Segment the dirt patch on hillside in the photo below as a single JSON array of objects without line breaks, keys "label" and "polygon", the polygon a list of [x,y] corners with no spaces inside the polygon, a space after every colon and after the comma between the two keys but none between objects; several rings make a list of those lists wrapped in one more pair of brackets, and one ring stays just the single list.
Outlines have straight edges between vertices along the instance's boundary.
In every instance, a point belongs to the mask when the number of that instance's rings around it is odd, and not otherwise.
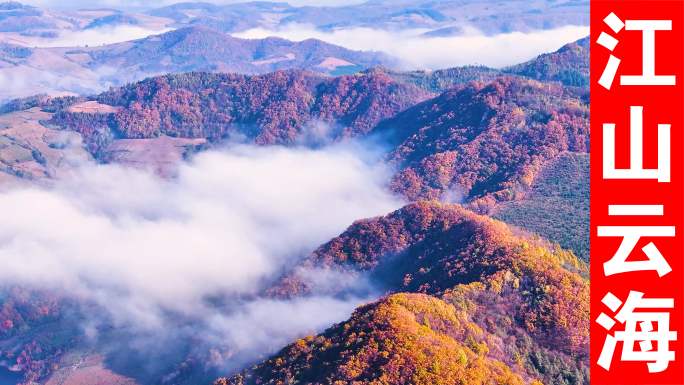
[{"label": "dirt patch on hillside", "polygon": [[56,177],[61,173],[78,166],[84,161],[93,158],[82,148],[82,139],[79,133],[68,131],[52,130],[40,124],[40,120],[49,120],[53,114],[43,112],[38,107],[29,110],[16,112],[0,116],[0,164],[3,168],[18,171],[24,176],[31,178]]},{"label": "dirt patch on hillside", "polygon": [[107,157],[109,161],[121,164],[138,169],[150,169],[160,176],[167,178],[173,176],[177,163],[183,160],[185,154],[189,147],[197,146],[206,143],[206,139],[193,139],[175,138],[164,136],[151,139],[125,139],[113,141],[107,148]]},{"label": "dirt patch on hillside", "polygon": [[355,64],[346,61],[333,57],[327,57],[324,61],[317,65],[317,67],[330,68],[334,69],[334,68],[346,66],[354,66]]},{"label": "dirt patch on hillside", "polygon": [[137,381],[131,378],[123,376],[113,372],[105,366],[105,356],[101,354],[85,355],[80,361],[70,366],[61,369],[53,375],[46,383],[46,385],[103,385],[107,384],[128,385],[138,385]]},{"label": "dirt patch on hillside", "polygon": [[77,103],[71,106],[67,110],[68,112],[79,113],[98,113],[103,114],[114,113],[118,111],[120,107],[114,107],[109,105],[101,104],[96,101],[86,101],[88,102]]},{"label": "dirt patch on hillside", "polygon": [[284,61],[288,61],[293,60],[296,58],[295,54],[291,53],[289,53],[285,55],[285,57],[274,58],[265,60],[255,61],[251,63],[254,65],[262,65],[275,63]]}]

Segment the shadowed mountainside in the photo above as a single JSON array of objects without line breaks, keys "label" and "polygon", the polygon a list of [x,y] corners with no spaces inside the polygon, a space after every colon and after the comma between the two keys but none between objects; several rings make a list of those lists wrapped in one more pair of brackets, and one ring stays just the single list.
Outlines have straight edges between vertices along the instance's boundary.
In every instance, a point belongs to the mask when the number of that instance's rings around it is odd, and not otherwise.
[{"label": "shadowed mountainside", "polygon": [[530,188],[522,193],[522,199],[500,203],[492,210],[491,215],[497,219],[556,241],[564,248],[573,250],[582,260],[589,261],[590,247],[590,232],[589,228],[590,214],[589,200],[590,188],[589,180],[590,170],[589,153],[563,153],[546,164],[537,175]]},{"label": "shadowed mountainside", "polygon": [[391,183],[392,190],[412,200],[427,199],[439,199],[457,202],[469,202],[476,211],[486,213],[495,202],[517,199],[519,193],[529,185],[542,165],[563,151],[588,152],[590,148],[588,90],[542,83],[519,77],[508,76],[499,78],[491,83],[472,83],[452,88],[436,98],[422,103],[380,123],[371,133],[386,137],[394,149],[386,156],[387,161],[401,170]]}]

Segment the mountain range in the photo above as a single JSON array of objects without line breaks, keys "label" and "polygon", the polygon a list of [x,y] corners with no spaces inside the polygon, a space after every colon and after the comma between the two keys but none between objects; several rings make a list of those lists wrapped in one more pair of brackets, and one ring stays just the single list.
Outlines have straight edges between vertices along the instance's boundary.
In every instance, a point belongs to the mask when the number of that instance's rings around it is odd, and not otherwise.
[{"label": "mountain range", "polygon": [[312,6],[294,7],[285,2],[255,2],[221,5],[203,2],[184,2],[140,13],[129,13],[107,8],[72,10],[41,9],[23,5],[13,0],[0,5],[0,36],[25,42],[32,42],[39,38],[46,39],[56,39],[64,30],[78,30],[122,26],[128,26],[160,29],[164,27],[177,28],[191,26],[202,26],[229,33],[240,32],[254,28],[274,29],[292,23],[312,25],[321,30],[332,30],[344,28],[371,28],[395,30],[410,29],[426,29],[427,36],[451,36],[464,34],[472,27],[489,34],[548,29],[569,25],[588,25],[589,4],[578,0],[536,1],[509,0],[496,2],[485,2],[470,0],[455,2],[446,0],[427,2],[415,0],[405,1],[389,1],[373,0],[359,4],[336,7],[324,6]]},{"label": "mountain range", "polygon": [[179,3],[141,13],[128,13],[109,8],[69,10],[42,9],[25,5],[15,1],[0,3],[0,37],[3,41],[32,47],[38,42],[58,41],[65,31],[79,31],[123,26],[157,30],[192,26],[205,27],[228,33],[242,32],[254,28],[275,29],[290,24],[310,25],[320,30],[330,31],[348,28],[368,28],[394,30],[415,29],[426,29],[425,36],[454,36],[463,35],[473,28],[490,35],[517,31],[526,32],[533,30],[551,29],[568,25],[588,25],[589,3],[575,0],[562,0],[552,1],[540,0],[530,1],[508,0],[495,3],[470,0],[455,2],[443,0],[426,3],[418,0],[398,1],[372,0],[360,4],[334,7],[326,6],[312,6],[294,7],[285,2],[251,2],[222,5],[199,2],[189,2]]},{"label": "mountain range", "polygon": [[[354,51],[313,39],[295,42],[274,38],[258,39],[241,39],[226,35],[254,28],[274,30],[293,23],[322,31],[342,31],[346,29],[365,28],[392,30],[423,29],[426,37],[460,35],[476,27],[491,34],[546,29],[569,25],[586,25],[587,5],[578,1],[548,2],[539,0],[535,2],[509,1],[493,4],[466,1],[458,4],[448,1],[426,3],[409,1],[400,3],[373,1],[357,5],[340,7],[293,7],[285,3],[256,2],[222,5],[203,3],[181,3],[149,11],[144,14],[133,14],[110,9],[53,10],[36,8],[12,1],[0,5],[0,104],[14,98],[44,93],[53,96],[97,93],[151,76],[195,70],[257,74],[292,68],[302,68],[333,76],[361,71],[382,66],[404,81],[413,81],[432,92],[439,92],[463,80],[489,80],[505,72],[521,74],[525,71],[547,71],[546,76],[567,85],[586,85],[588,68],[549,69],[538,64],[537,68],[511,68],[499,70],[475,67],[436,71],[432,73],[404,73],[395,71],[415,67],[407,62],[383,53]],[[524,75],[539,79],[542,73]],[[88,46],[84,41],[103,41]],[[116,40],[118,35],[131,37]]]},{"label": "mountain range", "polygon": [[295,42],[273,37],[262,39],[239,39],[211,29],[199,27],[187,27],[133,41],[96,47],[66,48],[31,48],[8,44],[0,45],[0,74],[9,84],[0,94],[0,100],[18,96],[46,93],[51,95],[68,93],[72,94],[97,93],[111,86],[121,85],[150,76],[196,70],[239,73],[266,73],[281,69],[304,68],[321,74],[336,75],[358,72],[367,68],[382,65],[394,67],[403,66],[399,60],[383,53],[354,51],[313,39]]},{"label": "mountain range", "polygon": [[[220,73],[194,72],[150,78],[93,96],[50,98],[42,96],[12,101],[3,108],[4,112],[43,109],[33,120],[46,126],[81,133],[89,152],[102,159],[117,158],[107,148],[118,141],[167,137],[215,142],[227,136],[243,135],[261,145],[308,143],[354,137],[376,136],[391,145],[384,158],[398,171],[390,185],[392,190],[410,200],[449,200],[470,205],[476,212],[487,213],[501,203],[521,199],[547,162],[568,151],[581,154],[589,151],[589,96],[587,88],[563,85],[553,74],[575,71],[581,79],[588,71],[589,50],[585,49],[586,38],[532,61],[500,71],[479,67],[467,67],[433,72],[400,72],[380,67],[358,74],[329,77],[306,70],[289,70],[257,75],[233,75]],[[4,164],[37,177],[51,174],[50,168],[37,167],[28,155],[29,167],[7,159]],[[575,250],[585,258],[589,255],[586,246]],[[327,125],[325,133],[316,132],[319,122]],[[534,72],[530,68],[546,68],[545,72]]]},{"label": "mountain range", "polygon": [[324,30],[331,30],[356,27],[400,30],[410,28],[428,28],[430,36],[450,36],[464,34],[464,28],[473,27],[490,34],[538,29],[548,29],[568,25],[588,25],[588,3],[576,1],[507,1],[499,2],[459,1],[437,1],[427,2],[415,0],[403,1],[392,1],[372,0],[360,4],[337,7],[315,6],[294,7],[284,2],[260,2],[219,5],[207,3],[180,3],[149,11],[148,15],[175,20],[173,26],[192,25],[202,25],[226,32],[238,32],[253,28],[274,28],[291,23],[308,24]]}]

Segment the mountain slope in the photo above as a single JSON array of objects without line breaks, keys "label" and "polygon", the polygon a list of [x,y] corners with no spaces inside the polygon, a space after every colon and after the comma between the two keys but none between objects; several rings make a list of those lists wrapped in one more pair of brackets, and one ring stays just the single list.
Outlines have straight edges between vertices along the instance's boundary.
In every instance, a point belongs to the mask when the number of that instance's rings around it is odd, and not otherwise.
[{"label": "mountain slope", "polygon": [[[516,236],[505,224],[473,213],[458,206],[418,201],[386,216],[356,222],[344,233],[322,246],[295,272],[285,278],[270,294],[281,297],[306,295],[324,290],[306,279],[306,269],[334,270],[339,274],[365,274],[392,293],[403,292],[431,294],[454,306],[459,323],[450,325],[442,332],[459,344],[490,360],[502,362],[528,382],[534,380],[557,384],[577,384],[588,380],[589,285],[578,273],[587,274],[585,267],[570,253],[541,242]],[[335,326],[322,335],[311,337],[288,347],[256,368],[230,380],[228,384],[250,384],[260,376],[264,382],[293,379],[304,382],[326,379],[349,380],[380,377],[389,363],[382,358],[394,357],[391,349],[385,356],[373,341],[404,346],[406,340],[395,335],[403,333],[401,326],[377,330],[377,326],[383,319],[370,318],[406,295],[400,295],[360,308],[347,323]],[[429,297],[410,297],[421,309],[444,308],[443,303]],[[333,369],[347,360],[355,363],[355,378],[340,377]],[[434,325],[429,310],[414,310],[408,315],[423,325]],[[409,368],[422,365],[423,361],[408,354],[399,356],[406,359]],[[453,368],[444,375],[463,374],[475,369]],[[386,383],[403,384],[402,380],[395,378]],[[444,315],[436,320],[444,326]],[[356,344],[350,335],[360,337]],[[405,382],[415,373],[402,377]],[[300,353],[309,358],[303,362]],[[489,383],[473,379],[474,383]],[[473,357],[466,351],[469,361]]]},{"label": "mountain slope", "polygon": [[214,385],[278,384],[291,383],[313,384],[354,383],[381,384],[490,384],[523,385],[522,378],[504,364],[492,361],[482,354],[481,345],[469,346],[458,341],[458,336],[466,333],[466,325],[461,323],[463,313],[436,298],[417,294],[397,294],[386,299],[358,308],[348,321],[334,326],[324,334],[307,337],[287,346],[279,353],[254,369],[227,379],[217,380]]},{"label": "mountain slope", "polygon": [[544,54],[528,62],[513,66],[503,69],[503,73],[509,73],[529,77],[541,81],[556,81],[568,86],[589,87],[590,47],[589,36],[574,42],[566,45],[554,53]]},{"label": "mountain slope", "polygon": [[209,73],[190,73],[153,78],[106,92],[95,98],[99,103],[120,108],[113,114],[88,114],[60,111],[47,123],[82,132],[93,132],[102,127],[108,127],[123,138],[150,138],[162,135],[187,138],[218,138],[231,134],[245,135],[260,144],[283,144],[316,135],[317,121],[330,126],[329,137],[346,137],[366,134],[379,122],[431,96],[426,92],[412,86],[394,82],[385,75],[350,75],[327,79],[310,71],[294,70],[252,76]]},{"label": "mountain slope", "polygon": [[483,66],[465,66],[431,71],[402,71],[385,67],[377,67],[366,70],[362,73],[384,73],[395,80],[411,84],[428,91],[435,93],[441,93],[454,86],[473,81],[484,82],[490,82],[502,75],[501,71],[496,69]]},{"label": "mountain slope", "polygon": [[225,72],[250,73],[265,73],[287,68],[303,68],[322,73],[329,73],[339,67],[349,67],[351,72],[382,64],[392,66],[398,65],[398,60],[380,52],[366,52],[354,51],[313,39],[296,42],[278,38],[252,39],[244,39],[236,38],[208,28],[192,27],[176,30],[134,42],[133,47],[121,53],[113,52],[106,49],[82,50],[86,53],[92,52],[93,61],[88,65],[92,68],[105,65],[126,70],[135,67],[139,71],[147,73],[181,72],[191,70],[215,70]]},{"label": "mountain slope", "polygon": [[519,191],[530,184],[533,177],[543,164],[563,151],[589,152],[589,123],[588,90],[545,84],[519,77],[508,76],[499,78],[490,84],[472,83],[452,88],[438,97],[411,108],[381,123],[372,132],[388,139],[396,148],[387,155],[387,161],[401,169],[391,184],[392,189],[411,200],[426,199],[440,199],[471,202],[480,212],[486,212],[494,202],[515,199]]},{"label": "mountain slope", "polygon": [[589,177],[590,173],[589,153],[563,153],[546,164],[539,172],[529,189],[523,192],[520,200],[504,202],[496,205],[490,214],[497,219],[556,241],[564,248],[573,250],[582,259],[588,262],[590,254],[590,231],[589,227],[590,217],[589,197],[590,193]]},{"label": "mountain slope", "polygon": [[589,36],[575,42],[567,44],[555,52],[541,55],[527,62],[501,69],[496,69],[483,66],[468,66],[432,71],[400,71],[388,68],[372,68],[364,72],[369,73],[384,73],[396,80],[412,84],[434,93],[441,93],[454,86],[472,81],[485,82],[490,82],[497,77],[508,74],[523,76],[538,81],[587,88],[589,87],[589,71],[590,51]]}]

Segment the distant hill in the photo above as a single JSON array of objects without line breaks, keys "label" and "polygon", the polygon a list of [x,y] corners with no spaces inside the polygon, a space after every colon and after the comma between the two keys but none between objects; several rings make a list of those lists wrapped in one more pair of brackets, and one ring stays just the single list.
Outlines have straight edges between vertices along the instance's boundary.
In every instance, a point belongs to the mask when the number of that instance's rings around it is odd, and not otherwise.
[{"label": "distant hill", "polygon": [[379,1],[375,0],[352,5],[334,7],[326,6],[311,6],[295,7],[283,2],[252,2],[222,5],[186,2],[172,5],[149,11],[149,15],[172,19],[175,27],[191,25],[209,27],[225,32],[239,32],[253,28],[273,29],[289,23],[307,24],[323,30],[360,27],[394,30],[412,28],[423,28],[432,30],[425,35],[450,36],[464,34],[464,26],[476,28],[488,34],[549,29],[570,25],[588,25],[589,10],[588,3],[570,0],[559,0],[552,3],[511,0],[498,2],[496,6],[476,0],[427,2],[418,0],[404,1]]},{"label": "distant hill", "polygon": [[[278,38],[254,39],[239,39],[208,28],[192,27],[180,29],[134,41],[94,47],[46,48],[32,48],[9,44],[0,44],[0,74],[8,79],[0,92],[0,103],[11,99],[44,93],[50,95],[99,93],[113,86],[119,86],[151,76],[195,70],[253,74],[273,72],[281,69],[304,68],[324,75],[339,75],[358,72],[373,66],[401,66],[399,60],[383,53],[354,51],[313,39],[296,42]],[[134,24],[127,15],[115,14],[104,19],[115,22]],[[92,23],[105,22],[98,19]]]},{"label": "distant hill", "polygon": [[133,42],[133,47],[119,53],[116,47],[87,49],[77,51],[91,55],[92,59],[89,63],[89,67],[110,66],[129,72],[133,71],[152,74],[168,72],[174,73],[192,70],[198,70],[243,73],[264,73],[276,71],[280,69],[301,68],[324,74],[335,74],[354,73],[366,68],[379,65],[396,66],[400,64],[399,60],[383,53],[355,51],[314,39],[295,42],[273,37],[262,39],[244,39],[236,38],[208,28],[192,27],[177,30]]},{"label": "distant hill", "polygon": [[44,12],[34,7],[22,5],[21,3],[11,1],[9,2],[0,3],[0,32],[21,32],[30,29],[53,29],[57,28],[57,24],[44,16]]},{"label": "distant hill", "polygon": [[551,2],[512,0],[499,1],[496,6],[477,0],[465,0],[457,2],[443,0],[430,2],[413,0],[409,1],[371,1],[345,6],[312,6],[294,7],[285,2],[271,2],[261,1],[219,5],[203,2],[183,2],[148,11],[144,14],[122,12],[115,9],[104,8],[69,10],[42,9],[23,5],[14,1],[0,3],[0,37],[17,39],[30,47],[35,40],[28,37],[56,38],[65,30],[77,31],[86,28],[110,27],[125,24],[135,25],[156,30],[194,26],[211,28],[222,32],[235,33],[255,28],[274,29],[293,23],[310,25],[320,30],[329,31],[342,28],[370,28],[390,30],[427,29],[426,36],[452,36],[463,35],[466,30],[475,28],[489,35],[519,31],[524,32],[556,28],[568,25],[589,25],[589,7],[587,2],[574,0],[558,0]]},{"label": "distant hill", "polygon": [[501,69],[496,69],[483,66],[467,66],[431,71],[400,71],[385,67],[366,69],[366,73],[385,73],[396,80],[412,84],[434,93],[440,93],[451,87],[471,81],[489,82],[502,75],[511,74],[527,77],[535,80],[585,88],[589,88],[589,76],[590,50],[589,37],[587,37],[566,45],[555,52],[541,55],[527,62]]},{"label": "distant hill", "polygon": [[105,26],[130,25],[138,26],[142,25],[141,21],[135,17],[127,14],[116,13],[109,15],[96,19],[85,27],[85,29],[89,29],[105,27]]},{"label": "distant hill", "polygon": [[91,28],[116,25],[121,23],[134,24],[148,29],[159,30],[163,29],[164,25],[172,22],[171,19],[161,18],[140,14],[125,14],[117,10],[104,8],[96,9],[65,10],[43,9],[27,5],[14,1],[0,2],[0,37],[5,41],[14,41],[18,44],[33,46],[36,38],[50,39],[59,37],[60,33],[64,31],[75,31],[90,27]]},{"label": "distant hill", "polygon": [[535,59],[528,62],[506,68],[501,72],[520,75],[543,81],[556,81],[568,86],[589,87],[590,55],[590,41],[588,36],[573,43],[567,44],[554,53],[544,54]]}]

